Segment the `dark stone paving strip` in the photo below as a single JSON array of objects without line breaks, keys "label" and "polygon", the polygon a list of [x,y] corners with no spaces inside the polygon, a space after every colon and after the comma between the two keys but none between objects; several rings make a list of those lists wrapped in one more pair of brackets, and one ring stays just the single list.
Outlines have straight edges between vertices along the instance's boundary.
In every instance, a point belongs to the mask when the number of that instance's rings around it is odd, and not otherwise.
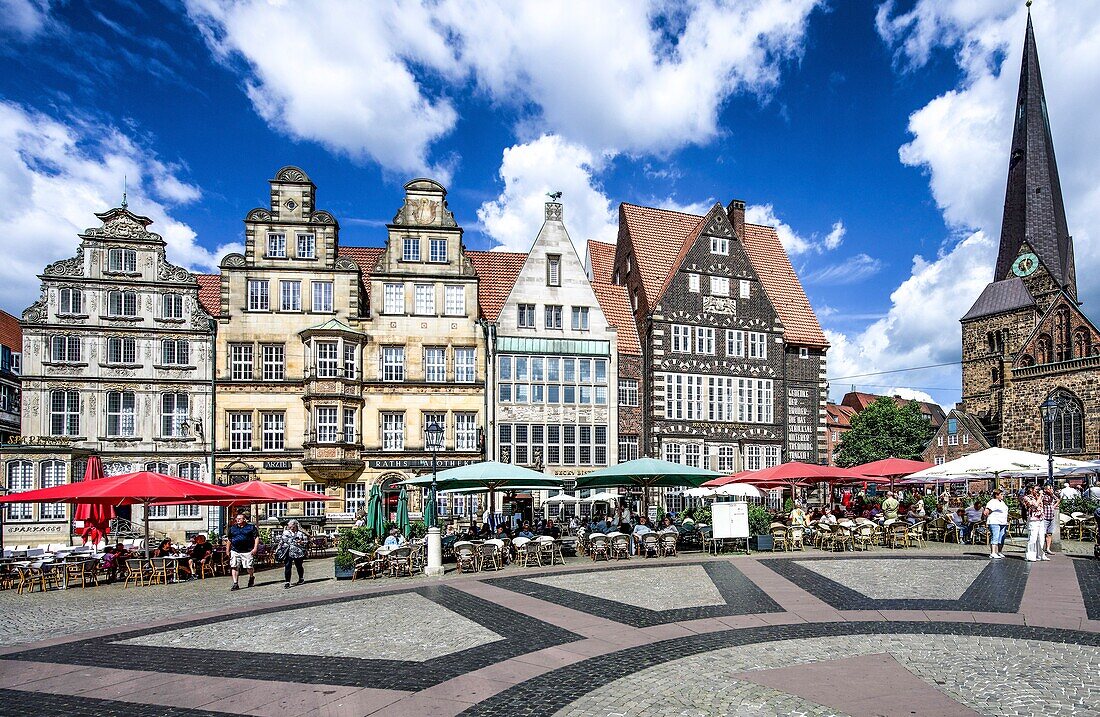
[{"label": "dark stone paving strip", "polygon": [[[467,672],[522,654],[582,639],[571,632],[446,586],[427,586],[418,589],[393,591],[398,593],[415,592],[493,631],[504,639],[422,662],[344,657],[312,657],[305,661],[296,656],[239,651],[158,647],[120,643],[130,638],[261,614],[271,616],[276,630],[278,610],[259,609],[206,621],[194,621],[155,628],[125,632],[104,638],[94,638],[57,646],[26,650],[10,655],[9,659],[125,669],[139,668],[146,671],[187,674],[199,663],[210,674],[226,677],[264,680],[277,679],[290,682],[413,691],[426,688]],[[362,600],[366,609],[373,595],[327,600],[323,604]]]},{"label": "dark stone paving strip", "polygon": [[1100,620],[1100,561],[1089,558],[1074,558],[1072,560],[1087,615],[1090,620]]},{"label": "dark stone paving strip", "polygon": [[98,699],[60,694],[40,693],[9,689],[0,689],[0,716],[23,717],[30,715],[94,715],[98,717],[224,717],[231,713],[167,706],[140,704],[122,701]]},{"label": "dark stone paving strip", "polygon": [[[730,563],[722,560],[698,563],[677,563],[668,567],[683,567],[687,565],[701,565],[727,604],[657,611],[591,596],[561,588],[533,582],[523,577],[508,577],[484,580],[489,584],[635,627],[642,628],[676,622],[709,618],[763,613],[782,612],[780,605]],[[639,583],[638,590],[656,589],[667,590],[675,586],[651,586]],[[630,570],[633,566],[611,566],[608,570]],[[576,570],[553,573],[560,575],[589,571]],[[624,574],[624,579],[629,579],[628,574]]]},{"label": "dark stone paving strip", "polygon": [[[1018,612],[1027,582],[1027,563],[1017,560],[989,561],[985,568],[958,600],[944,599],[877,599],[866,596],[789,560],[762,560],[762,564],[839,610],[908,610],[1002,612],[1011,613]],[[894,556],[879,556],[890,560]]]},{"label": "dark stone paving strip", "polygon": [[596,664],[586,661],[560,668],[508,689],[473,706],[461,713],[465,717],[549,717],[590,692],[628,675],[681,658],[725,648],[785,640],[858,635],[948,634],[952,635],[1033,640],[1100,647],[1100,633],[1001,624],[930,622],[856,622],[852,623],[809,623],[739,629],[667,640],[647,645],[645,649],[632,648],[599,657]]}]

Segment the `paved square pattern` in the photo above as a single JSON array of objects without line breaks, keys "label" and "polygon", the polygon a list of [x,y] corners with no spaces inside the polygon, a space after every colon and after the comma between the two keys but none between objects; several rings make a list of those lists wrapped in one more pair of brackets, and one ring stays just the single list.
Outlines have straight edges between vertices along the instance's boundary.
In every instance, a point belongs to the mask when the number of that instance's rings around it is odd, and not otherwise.
[{"label": "paved square pattern", "polygon": [[579,573],[533,578],[529,582],[541,584],[654,611],[700,607],[726,604],[725,600],[701,564],[675,567],[638,568],[625,575],[617,571],[598,573]]},{"label": "paved square pattern", "polygon": [[1088,618],[1092,620],[1100,620],[1100,561],[1093,558],[1073,558],[1073,565],[1079,584]]},{"label": "paved square pattern", "polygon": [[905,559],[884,558],[852,560],[795,560],[796,564],[873,599],[935,599],[958,600],[987,566],[986,562],[967,559]]},{"label": "paved square pattern", "polygon": [[513,577],[492,579],[485,582],[534,597],[636,627],[644,627],[686,620],[758,613],[782,612],[782,608],[754,583],[749,580],[728,561],[714,561],[698,564],[678,564],[648,567],[610,566],[602,570],[574,571],[559,573],[552,576],[525,578]]},{"label": "paved square pattern", "polygon": [[417,593],[412,592],[333,604],[322,610],[306,607],[279,612],[278,626],[272,626],[270,615],[263,614],[144,635],[119,642],[125,644],[158,647],[277,653],[378,659],[422,662],[503,639],[499,634]]}]

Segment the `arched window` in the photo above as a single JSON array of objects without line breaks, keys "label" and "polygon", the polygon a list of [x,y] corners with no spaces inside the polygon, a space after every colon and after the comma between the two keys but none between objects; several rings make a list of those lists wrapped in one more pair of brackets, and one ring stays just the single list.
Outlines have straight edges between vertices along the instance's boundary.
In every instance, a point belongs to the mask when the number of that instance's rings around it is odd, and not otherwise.
[{"label": "arched window", "polygon": [[1053,447],[1053,451],[1057,454],[1068,453],[1078,453],[1084,450],[1084,417],[1082,405],[1075,395],[1066,389],[1057,389],[1048,397],[1060,403],[1061,409],[1056,412],[1052,421],[1044,421],[1046,447]]},{"label": "arched window", "polygon": [[1084,327],[1080,327],[1074,332],[1073,349],[1073,355],[1077,358],[1087,357],[1092,354],[1091,345],[1091,335],[1088,329]]},{"label": "arched window", "polygon": [[1041,334],[1038,339],[1036,346],[1036,359],[1039,364],[1046,364],[1052,362],[1052,341],[1050,335],[1046,334]]},{"label": "arched window", "polygon": [[[66,481],[66,475],[65,462],[58,460],[51,460],[40,463],[40,488],[48,488],[63,485]],[[62,520],[66,517],[65,504],[60,503],[41,504],[39,513],[41,520]]]},{"label": "arched window", "polygon": [[1020,367],[1024,368],[1035,365],[1035,359],[1029,354],[1023,354],[1018,362]]},{"label": "arched window", "polygon": [[995,385],[1000,384],[1000,372],[998,368],[991,368],[991,382]]},{"label": "arched window", "polygon": [[1054,354],[1054,361],[1068,361],[1072,356],[1072,348],[1070,336],[1070,321],[1069,312],[1066,308],[1061,308],[1056,311],[1055,317]]},{"label": "arched window", "polygon": [[[22,492],[34,489],[34,465],[29,461],[10,461],[7,466],[7,493],[13,493]],[[27,503],[10,503],[6,505],[7,519],[12,521],[27,520],[33,520],[33,504]]]}]

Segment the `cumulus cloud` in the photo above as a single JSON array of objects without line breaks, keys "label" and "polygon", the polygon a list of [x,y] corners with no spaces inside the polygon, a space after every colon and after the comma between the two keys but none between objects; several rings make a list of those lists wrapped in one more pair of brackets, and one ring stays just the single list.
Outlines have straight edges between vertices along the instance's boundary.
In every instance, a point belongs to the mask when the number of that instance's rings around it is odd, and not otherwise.
[{"label": "cumulus cloud", "polygon": [[0,0],[0,30],[10,39],[16,39],[24,41],[32,39],[46,28],[49,20],[50,0]]},{"label": "cumulus cloud", "polygon": [[75,255],[79,242],[77,233],[99,223],[92,214],[119,205],[124,182],[128,183],[130,208],[155,220],[152,229],[165,237],[170,261],[199,270],[213,269],[222,253],[236,249],[228,245],[211,252],[197,244],[194,230],[170,215],[171,207],[197,198],[199,190],[176,175],[179,167],[158,160],[148,148],[140,146],[117,129],[78,119],[63,121],[9,102],[0,102],[0,182],[10,200],[0,207],[0,236],[12,238],[5,245],[5,260],[0,266],[0,306],[17,316],[38,292],[37,276],[49,262]]},{"label": "cumulus cloud", "polygon": [[806,284],[825,284],[838,285],[858,283],[878,273],[882,267],[882,262],[864,253],[859,253],[847,259],[813,269],[802,278]]},{"label": "cumulus cloud", "polygon": [[834,223],[830,231],[823,237],[816,233],[807,236],[797,231],[779,217],[773,205],[767,204],[746,206],[746,222],[761,225],[774,227],[786,251],[791,257],[812,253],[819,253],[837,248],[840,244],[846,231],[843,222],[839,220]]},{"label": "cumulus cloud", "polygon": [[[830,331],[830,376],[838,376],[955,361],[961,356],[959,320],[991,278],[999,234],[1026,15],[1024,6],[990,0],[920,0],[907,12],[898,14],[892,2],[881,5],[877,17],[878,32],[894,52],[899,72],[918,72],[938,47],[950,49],[961,72],[958,85],[913,112],[908,125],[912,139],[899,149],[900,161],[928,173],[930,190],[951,230],[935,259],[915,258],[912,274],[893,294],[888,315],[855,336]],[[1100,4],[1049,0],[1034,8],[1033,16],[1048,106],[1079,277],[1091,276],[1100,270],[1100,254],[1095,227],[1100,225],[1100,176],[1094,172],[1095,147],[1100,146],[1100,126],[1093,120],[1100,108],[1100,98],[1090,89],[1100,85],[1100,48],[1094,40],[1100,30]],[[959,385],[959,368],[954,366],[900,375],[910,385],[944,387]],[[1087,312],[1097,317],[1100,289],[1096,282],[1081,281],[1079,288]],[[958,398],[958,389],[936,394],[948,404]]]},{"label": "cumulus cloud", "polygon": [[580,255],[584,256],[584,247],[588,239],[614,242],[617,229],[617,214],[593,176],[611,157],[595,156],[582,146],[570,143],[558,136],[548,134],[528,143],[518,144],[504,150],[499,176],[504,186],[498,198],[482,204],[477,213],[482,230],[499,244],[500,248],[512,251],[527,251],[535,239],[544,217],[544,208],[548,192],[561,191],[564,208],[564,221]]},{"label": "cumulus cloud", "polygon": [[295,138],[310,140],[357,158],[368,158],[395,172],[429,172],[446,177],[447,167],[432,159],[434,144],[452,131],[460,119],[450,96],[474,88],[494,103],[516,112],[516,131],[524,143],[550,132],[595,153],[661,154],[687,145],[707,143],[719,133],[718,114],[730,95],[744,91],[764,97],[777,84],[784,63],[799,58],[809,15],[822,0],[761,0],[751,3],[728,0],[700,0],[683,9],[658,0],[595,3],[569,2],[554,3],[450,0],[373,3],[339,0],[322,3],[271,3],[260,0],[185,0],[188,13],[217,57],[239,71],[255,110],[272,126]]}]

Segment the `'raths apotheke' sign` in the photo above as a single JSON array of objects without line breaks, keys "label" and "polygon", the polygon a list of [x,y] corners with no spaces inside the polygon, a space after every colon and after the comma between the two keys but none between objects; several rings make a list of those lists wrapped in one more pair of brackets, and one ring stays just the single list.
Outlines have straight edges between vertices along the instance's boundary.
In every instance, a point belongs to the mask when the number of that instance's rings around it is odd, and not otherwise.
[{"label": "'raths apotheke' sign", "polygon": [[[381,470],[422,469],[432,469],[432,460],[428,459],[385,459],[371,460],[367,462],[369,468]],[[475,464],[481,461],[474,459],[438,459],[435,464],[438,470]]]},{"label": "'raths apotheke' sign", "polygon": [[816,462],[817,409],[816,402],[816,392],[807,388],[787,387],[787,437],[788,459],[805,462]]}]

